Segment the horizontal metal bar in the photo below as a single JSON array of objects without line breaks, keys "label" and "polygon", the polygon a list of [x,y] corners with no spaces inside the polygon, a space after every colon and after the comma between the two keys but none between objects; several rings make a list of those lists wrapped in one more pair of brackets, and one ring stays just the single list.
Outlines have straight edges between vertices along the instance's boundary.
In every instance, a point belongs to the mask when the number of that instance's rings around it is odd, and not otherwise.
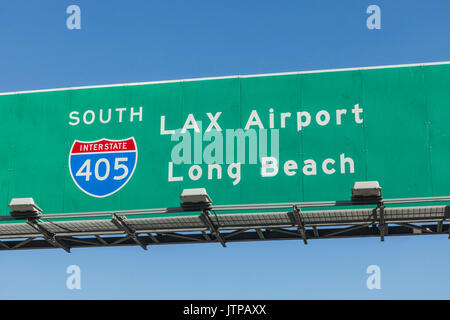
[{"label": "horizontal metal bar", "polygon": [[407,198],[401,198],[387,199],[383,199],[384,204],[397,204],[412,203],[433,202],[448,202],[450,201],[450,197],[448,196],[439,196],[435,197],[427,197]]},{"label": "horizontal metal bar", "polygon": [[[329,233],[324,237],[331,237],[339,235],[345,233],[360,229],[368,227],[371,224],[367,224],[365,225],[357,225],[346,228],[343,228],[339,230],[335,231],[333,233]],[[380,232],[380,235],[382,235],[382,232]]]},{"label": "horizontal metal bar", "polygon": [[228,239],[246,231],[250,229],[247,228],[242,228],[244,229],[241,229],[231,232],[224,234],[224,238],[228,240]]},{"label": "horizontal metal bar", "polygon": [[[426,227],[422,226],[412,225],[408,223],[398,223],[398,225],[399,225],[411,228],[411,229],[416,230],[420,232],[433,232],[427,225]],[[439,232],[438,228],[438,226],[436,231]]]},{"label": "horizontal metal bar", "polygon": [[[309,240],[366,237],[380,237],[379,228],[363,227],[349,230],[341,228],[330,228],[320,229],[320,238],[314,238],[313,230],[306,230],[306,234]],[[227,243],[255,241],[290,240],[298,240],[302,238],[298,232],[285,230],[266,230],[262,240],[256,231],[249,231],[236,234],[232,237],[227,238]],[[98,241],[96,237],[79,239],[75,238],[64,238],[64,240],[70,248],[101,247],[128,246],[134,246],[138,245],[132,238],[115,235],[106,237],[102,239],[110,245],[106,246]],[[206,240],[203,236],[201,232],[185,235],[190,239],[185,239],[175,238],[169,235],[157,235],[158,242],[153,242],[147,237],[138,237],[146,245],[188,244],[201,243],[217,243],[217,239]],[[24,244],[24,240],[14,240],[4,241],[4,246],[0,246],[0,250],[16,250],[45,249],[56,248],[46,241],[37,238]],[[415,233],[410,227],[402,226],[391,226],[389,233],[384,237],[402,236],[448,234],[450,230],[450,224],[444,224],[442,232],[437,233],[437,225],[426,226],[434,233]],[[23,244],[15,249],[12,249],[19,244]]]},{"label": "horizontal metal bar", "polygon": [[[110,230],[108,231],[85,231],[63,232],[58,232],[54,234],[59,237],[74,236],[87,236],[120,235],[125,233],[121,230],[114,231]],[[292,224],[280,224],[260,225],[256,225],[228,226],[219,228],[221,231],[234,230],[263,229],[272,228],[287,228],[292,227]],[[201,228],[185,228],[181,229],[177,228],[171,229],[157,229],[153,228],[151,229],[145,228],[136,230],[137,233],[161,233],[205,231],[208,229],[202,226]],[[319,223],[317,222],[304,224],[309,227],[315,226],[320,227],[340,226],[357,225],[363,225],[367,224],[367,221],[345,221],[347,222]],[[433,223],[440,222],[442,219],[405,219],[387,220],[388,224],[415,223]],[[0,239],[13,239],[22,238],[39,237],[41,233],[37,233],[15,234],[0,234]]]},{"label": "horizontal metal bar", "polygon": [[198,241],[199,241],[198,239],[193,237],[181,234],[173,233],[164,233],[166,234],[162,234],[164,235],[173,237],[185,240]]},{"label": "horizontal metal bar", "polygon": [[10,249],[17,249],[21,247],[22,246],[23,246],[32,241],[36,238],[34,237],[30,237],[32,238],[29,238],[19,243],[12,248]]}]

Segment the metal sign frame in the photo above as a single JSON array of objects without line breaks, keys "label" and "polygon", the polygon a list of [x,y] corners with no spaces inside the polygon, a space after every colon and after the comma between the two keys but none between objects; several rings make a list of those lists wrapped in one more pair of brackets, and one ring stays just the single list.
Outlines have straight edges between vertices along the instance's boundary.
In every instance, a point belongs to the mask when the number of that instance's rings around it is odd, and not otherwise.
[{"label": "metal sign frame", "polygon": [[[397,206],[401,204],[417,204],[450,202],[450,197],[428,197],[421,198],[385,199],[376,204],[347,201],[336,201],[243,205],[218,205],[184,216],[151,217],[154,215],[186,212],[182,207],[110,212],[101,212],[43,215],[39,218],[31,218],[26,221],[16,221],[11,217],[1,217],[2,222],[10,222],[0,224],[0,250],[61,248],[68,252],[73,248],[129,246],[137,245],[146,250],[148,246],[166,244],[218,243],[225,247],[227,243],[247,241],[290,240],[299,240],[306,244],[312,239],[324,239],[366,237],[379,237],[382,242],[386,236],[450,234],[450,205]],[[327,210],[307,210],[323,207]],[[344,209],[335,209],[339,207],[347,207]],[[67,222],[67,218],[74,219]]]}]

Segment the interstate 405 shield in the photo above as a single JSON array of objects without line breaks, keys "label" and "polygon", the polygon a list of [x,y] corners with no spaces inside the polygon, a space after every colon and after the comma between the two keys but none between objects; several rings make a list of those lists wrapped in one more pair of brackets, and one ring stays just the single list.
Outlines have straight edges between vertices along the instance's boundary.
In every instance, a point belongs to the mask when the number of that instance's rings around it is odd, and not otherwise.
[{"label": "interstate 405 shield", "polygon": [[137,147],[134,137],[122,140],[116,140],[102,139],[94,141],[81,141],[75,140],[72,146],[69,157],[69,169],[74,182],[82,191],[91,196],[100,198],[108,196],[116,192],[126,185],[131,178],[135,169],[137,161]]}]

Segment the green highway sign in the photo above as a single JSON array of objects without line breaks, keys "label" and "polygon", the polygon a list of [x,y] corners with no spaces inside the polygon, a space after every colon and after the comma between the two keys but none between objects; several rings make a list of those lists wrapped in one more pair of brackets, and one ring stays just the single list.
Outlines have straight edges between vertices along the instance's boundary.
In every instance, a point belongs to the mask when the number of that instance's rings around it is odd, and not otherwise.
[{"label": "green highway sign", "polygon": [[9,215],[8,204],[12,198],[32,197],[46,214],[116,210],[142,209],[179,206],[181,190],[188,188],[205,188],[215,204],[269,203],[349,199],[354,181],[379,181],[385,198],[437,196],[450,194],[450,63],[425,64],[216,78],[61,89],[0,94],[0,143],[4,150],[0,156],[0,215]]}]

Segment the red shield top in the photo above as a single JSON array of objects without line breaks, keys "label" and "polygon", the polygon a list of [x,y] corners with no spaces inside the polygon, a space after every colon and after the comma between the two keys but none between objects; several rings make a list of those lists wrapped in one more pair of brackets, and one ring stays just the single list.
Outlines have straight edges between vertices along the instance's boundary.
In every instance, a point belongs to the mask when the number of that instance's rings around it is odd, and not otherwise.
[{"label": "red shield top", "polygon": [[113,152],[136,151],[136,147],[135,142],[133,138],[130,138],[126,140],[114,140],[102,139],[97,141],[91,142],[87,142],[75,141],[71,151],[72,154],[89,153]]}]

